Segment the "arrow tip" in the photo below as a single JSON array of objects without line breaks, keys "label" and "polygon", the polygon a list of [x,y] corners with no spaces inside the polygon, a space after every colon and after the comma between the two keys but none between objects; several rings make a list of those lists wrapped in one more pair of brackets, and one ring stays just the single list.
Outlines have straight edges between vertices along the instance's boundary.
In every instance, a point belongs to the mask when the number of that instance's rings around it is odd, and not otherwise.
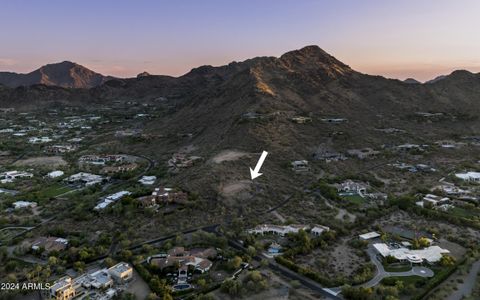
[{"label": "arrow tip", "polygon": [[250,168],[251,179],[253,180],[258,177],[262,175],[264,174],[262,173],[257,172],[253,170],[252,169],[252,168]]}]

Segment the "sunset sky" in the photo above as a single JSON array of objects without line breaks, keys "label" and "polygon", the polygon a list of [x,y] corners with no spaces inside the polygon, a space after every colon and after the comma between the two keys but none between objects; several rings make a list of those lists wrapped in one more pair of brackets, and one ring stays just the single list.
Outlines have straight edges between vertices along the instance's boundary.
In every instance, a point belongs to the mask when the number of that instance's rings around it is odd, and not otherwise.
[{"label": "sunset sky", "polygon": [[157,74],[180,75],[199,65],[220,65],[257,56],[278,56],[287,51],[315,44],[358,71],[402,79],[411,77],[424,81],[456,69],[465,69],[475,72],[480,72],[480,0],[415,0],[361,0],[340,1],[288,0],[216,0],[189,1],[99,0],[66,1],[62,0],[2,1],[0,9],[0,71],[29,72],[47,63],[71,60],[104,74],[130,78],[143,71]]}]

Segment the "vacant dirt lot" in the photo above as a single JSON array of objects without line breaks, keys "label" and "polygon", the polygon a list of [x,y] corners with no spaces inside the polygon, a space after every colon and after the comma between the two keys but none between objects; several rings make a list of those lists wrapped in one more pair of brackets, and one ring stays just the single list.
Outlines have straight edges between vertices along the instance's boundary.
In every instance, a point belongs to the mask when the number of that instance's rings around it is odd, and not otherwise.
[{"label": "vacant dirt lot", "polygon": [[233,161],[238,159],[249,154],[242,152],[234,150],[226,150],[219,153],[214,157],[212,159],[213,162],[219,164],[225,161]]},{"label": "vacant dirt lot", "polygon": [[352,275],[358,267],[367,263],[365,257],[358,255],[355,250],[347,244],[348,239],[343,239],[327,249],[316,249],[311,254],[297,258],[297,263],[321,273],[326,273],[338,276],[339,275],[347,277]]},{"label": "vacant dirt lot", "polygon": [[58,167],[67,165],[67,163],[62,157],[58,156],[47,156],[45,157],[36,157],[24,159],[18,161],[13,164],[16,166],[25,166],[44,167],[51,167],[52,169]]}]

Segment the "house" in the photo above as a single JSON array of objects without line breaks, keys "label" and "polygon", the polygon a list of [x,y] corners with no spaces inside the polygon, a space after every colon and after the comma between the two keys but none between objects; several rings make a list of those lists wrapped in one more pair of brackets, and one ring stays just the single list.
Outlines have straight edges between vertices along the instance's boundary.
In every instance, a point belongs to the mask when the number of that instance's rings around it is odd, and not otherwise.
[{"label": "house", "polygon": [[157,177],[155,176],[142,176],[142,177],[138,182],[142,184],[143,185],[153,185],[157,179]]},{"label": "house", "polygon": [[128,158],[124,155],[84,155],[79,158],[79,163],[89,164],[94,165],[104,165],[107,163],[119,163],[123,162]]},{"label": "house", "polygon": [[448,195],[457,196],[465,196],[471,193],[469,190],[465,190],[458,187],[452,184],[448,184],[446,183],[438,187],[441,191]]},{"label": "house", "polygon": [[8,172],[0,173],[0,183],[10,183],[19,178],[32,178],[33,176],[33,174],[28,172],[14,171],[6,171]]},{"label": "house", "polygon": [[113,287],[113,281],[107,269],[101,269],[91,273],[87,273],[74,279],[74,284],[78,284],[88,289],[96,288],[94,289],[105,289]]},{"label": "house", "polygon": [[338,192],[351,193],[355,193],[361,195],[365,194],[370,186],[366,183],[360,182],[356,182],[351,180],[347,180],[339,184],[335,184],[335,188],[336,187]]},{"label": "house", "polygon": [[29,138],[28,142],[32,144],[48,143],[53,141],[54,140],[49,137],[33,137]]},{"label": "house", "polygon": [[33,208],[37,207],[37,203],[36,202],[22,201],[17,201],[13,203],[12,204],[15,210],[20,209],[29,208]]},{"label": "house", "polygon": [[330,228],[326,226],[320,225],[315,225],[311,228],[310,233],[315,236],[320,236],[323,232],[327,232],[330,231]]},{"label": "house", "polygon": [[178,269],[178,276],[177,283],[187,283],[187,272],[189,267],[191,267],[195,270],[201,273],[204,273],[209,271],[213,264],[213,263],[210,259],[217,256],[217,252],[214,248],[198,249],[193,249],[188,251],[183,247],[175,247],[170,249],[167,254],[162,254],[148,257],[146,262],[156,266],[162,270],[169,267],[174,267]]},{"label": "house", "polygon": [[69,144],[66,144],[62,145],[54,145],[50,146],[45,149],[45,152],[55,154],[61,154],[71,152],[76,150],[77,148],[77,146]]},{"label": "house", "polygon": [[291,120],[295,123],[300,124],[304,124],[312,122],[312,118],[308,117],[298,116],[297,117],[293,117]]},{"label": "house", "polygon": [[372,239],[379,238],[381,235],[379,233],[375,232],[370,232],[363,234],[359,235],[360,240],[364,240],[364,241]]},{"label": "house", "polygon": [[325,160],[328,164],[328,162],[337,161],[342,161],[347,159],[348,158],[344,155],[338,152],[323,149],[319,149],[313,154],[313,158],[316,160]]},{"label": "house", "polygon": [[122,173],[132,171],[138,168],[138,164],[134,163],[128,163],[130,164],[126,164],[115,166],[108,166],[104,167],[101,171],[101,173],[105,174],[109,174]]},{"label": "house", "polygon": [[414,250],[407,248],[403,246],[399,247],[392,247],[387,244],[383,243],[374,243],[373,246],[377,253],[384,257],[391,256],[400,261],[405,262],[409,262],[413,264],[419,264],[425,262],[432,264],[439,262],[443,255],[451,252],[438,246],[429,246],[423,249]]},{"label": "house", "polygon": [[121,262],[109,268],[108,271],[111,276],[116,282],[120,283],[124,283],[132,279],[133,277],[133,269],[129,264],[124,262]]},{"label": "house", "polygon": [[368,148],[357,149],[353,149],[347,150],[347,153],[349,156],[356,157],[359,159],[365,159],[374,157],[381,153],[380,152],[371,148],[367,147]]},{"label": "house", "polygon": [[94,210],[101,210],[105,208],[111,204],[116,202],[124,197],[128,195],[131,195],[131,192],[127,191],[121,191],[114,194],[107,196],[94,207]]},{"label": "house", "polygon": [[107,178],[101,177],[103,176],[82,172],[72,175],[64,180],[70,184],[74,184],[78,183],[83,185],[86,186],[92,186],[98,184],[100,184],[107,180]]},{"label": "house", "polygon": [[321,119],[323,122],[337,124],[343,123],[347,121],[347,119],[343,118],[323,118]]},{"label": "house", "polygon": [[453,205],[451,205],[451,199],[447,197],[443,197],[431,194],[428,194],[423,197],[422,201],[416,202],[417,205],[426,208],[430,208],[437,209],[445,211],[451,208],[453,208]]},{"label": "house", "polygon": [[185,204],[188,200],[188,194],[182,191],[175,191],[171,188],[163,187],[155,188],[151,195],[149,196],[138,198],[138,201],[140,201],[142,206],[147,207],[157,204],[168,204],[172,203],[181,204]]},{"label": "house", "polygon": [[46,176],[48,178],[54,179],[55,178],[62,177],[64,174],[64,172],[59,170],[55,171],[53,171],[48,173]]},{"label": "house", "polygon": [[428,145],[421,145],[415,144],[408,143],[400,145],[399,145],[395,148],[400,151],[404,151],[406,152],[416,150],[414,151],[419,151],[423,152],[427,146]]},{"label": "house", "polygon": [[133,137],[141,135],[142,131],[138,129],[127,129],[123,130],[119,130],[115,132],[115,137]]},{"label": "house", "polygon": [[476,183],[480,182],[480,172],[475,172],[469,171],[471,172],[460,173],[456,173],[455,176],[460,179],[467,182],[471,182]]},{"label": "house", "polygon": [[281,225],[277,225],[265,224],[263,225],[259,225],[252,229],[248,229],[248,233],[253,234],[276,234],[282,236],[284,236],[290,233],[297,233],[301,230],[307,230],[309,227],[306,225],[295,224],[283,226]]},{"label": "house", "polygon": [[436,142],[435,143],[435,144],[443,148],[452,149],[454,149],[462,147],[466,145],[466,143],[453,141],[454,140],[441,140]]},{"label": "house", "polygon": [[32,242],[31,247],[31,249],[37,251],[41,249],[43,249],[47,254],[53,251],[59,252],[64,250],[67,248],[68,244],[68,240],[63,238],[53,237],[40,237]]},{"label": "house", "polygon": [[301,172],[306,172],[310,171],[309,164],[308,166],[308,161],[304,160],[298,160],[300,161],[295,161],[291,162],[292,168],[292,170],[298,173]]},{"label": "house", "polygon": [[182,153],[175,153],[172,157],[167,163],[168,166],[170,171],[178,171],[178,169],[183,168],[187,168],[192,166],[197,162],[202,160],[204,158],[197,156],[187,156],[186,154]]},{"label": "house", "polygon": [[74,287],[73,286],[72,282],[72,278],[68,276],[65,276],[55,281],[49,290],[50,292],[50,297],[57,300],[65,300],[72,299],[76,296],[76,292]]},{"label": "house", "polygon": [[11,113],[15,111],[15,109],[13,108],[0,108],[0,112],[3,113]]}]

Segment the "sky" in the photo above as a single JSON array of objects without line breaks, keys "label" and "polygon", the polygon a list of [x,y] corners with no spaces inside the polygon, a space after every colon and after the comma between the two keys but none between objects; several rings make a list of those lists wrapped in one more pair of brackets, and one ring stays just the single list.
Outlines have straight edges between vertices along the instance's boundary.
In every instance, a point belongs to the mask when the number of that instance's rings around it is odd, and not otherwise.
[{"label": "sky", "polygon": [[0,71],[29,72],[45,64],[68,60],[76,62],[102,74],[123,77],[132,77],[141,72],[179,76],[200,65],[221,65],[258,56],[279,56],[288,51],[315,44],[359,72],[401,79],[411,77],[424,81],[460,68],[480,73],[480,0],[335,0],[189,0],[178,1],[144,0],[17,0],[0,2]]}]

